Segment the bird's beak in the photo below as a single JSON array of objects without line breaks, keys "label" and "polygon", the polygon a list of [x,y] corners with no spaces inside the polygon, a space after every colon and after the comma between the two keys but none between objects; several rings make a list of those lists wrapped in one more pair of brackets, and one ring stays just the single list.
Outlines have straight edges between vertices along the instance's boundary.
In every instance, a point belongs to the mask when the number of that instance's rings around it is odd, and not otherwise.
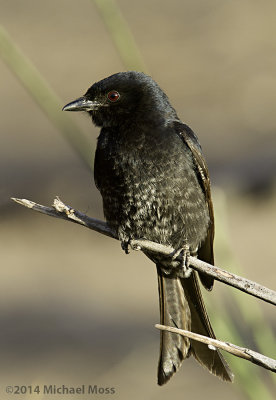
[{"label": "bird's beak", "polygon": [[63,107],[62,111],[87,111],[96,110],[102,105],[98,102],[89,100],[84,96],[83,96],[69,103]]}]

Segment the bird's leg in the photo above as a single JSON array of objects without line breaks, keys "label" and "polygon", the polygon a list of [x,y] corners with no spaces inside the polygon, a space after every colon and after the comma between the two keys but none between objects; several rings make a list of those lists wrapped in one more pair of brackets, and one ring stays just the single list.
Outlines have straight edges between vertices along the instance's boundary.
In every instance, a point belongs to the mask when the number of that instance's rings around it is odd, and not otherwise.
[{"label": "bird's leg", "polygon": [[190,277],[192,270],[189,266],[190,249],[188,244],[187,241],[186,239],[183,247],[177,250],[173,253],[172,258],[174,260],[179,256],[182,258],[178,267],[179,271],[179,276],[183,278],[187,278]]},{"label": "bird's leg", "polygon": [[129,234],[124,227],[122,227],[122,226],[118,228],[118,237],[120,241],[121,245],[121,247],[125,253],[125,254],[129,254],[130,252],[129,247],[130,249],[130,246],[131,238]]}]

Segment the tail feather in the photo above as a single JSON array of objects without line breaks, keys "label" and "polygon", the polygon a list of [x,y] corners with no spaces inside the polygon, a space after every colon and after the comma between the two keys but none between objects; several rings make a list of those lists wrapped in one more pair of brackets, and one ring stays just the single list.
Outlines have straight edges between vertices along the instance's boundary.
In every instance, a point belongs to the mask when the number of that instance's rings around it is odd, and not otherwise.
[{"label": "tail feather", "polygon": [[[161,324],[180,328],[190,330],[191,324],[191,319],[189,307],[180,281],[178,278],[173,278],[164,276],[157,264],[160,312],[160,318]],[[177,334],[170,333],[165,331],[160,331],[160,355],[158,369],[158,384],[162,385],[168,381],[171,377],[180,367],[183,360],[189,355],[190,343],[189,339]]]},{"label": "tail feather", "polygon": [[[180,278],[168,276],[162,273],[162,266],[157,265],[160,306],[160,316],[161,324],[187,330],[210,337],[215,338],[203,301],[197,277],[194,271],[189,278]],[[180,367],[184,359],[188,357],[191,353],[199,363],[207,368],[210,372],[226,381],[233,381],[233,375],[228,365],[218,350],[212,350],[205,344],[186,338],[182,336],[164,331],[160,331],[160,355],[158,369],[158,385],[164,385]]]},{"label": "tail feather", "polygon": [[[191,331],[199,334],[213,338],[216,338],[209,319],[203,300],[197,277],[195,272],[192,272],[191,276],[186,279],[181,279],[182,286],[184,290],[185,296],[188,302],[191,314]],[[212,350],[205,344],[194,340],[190,340],[191,344],[191,353],[199,363],[208,369],[213,374],[226,381],[232,382],[234,377],[226,361],[218,350]]]}]

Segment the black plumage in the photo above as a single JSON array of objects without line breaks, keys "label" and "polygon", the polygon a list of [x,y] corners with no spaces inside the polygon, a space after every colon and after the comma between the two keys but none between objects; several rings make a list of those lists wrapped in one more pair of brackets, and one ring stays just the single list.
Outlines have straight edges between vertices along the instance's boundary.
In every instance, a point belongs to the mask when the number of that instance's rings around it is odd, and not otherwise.
[{"label": "black plumage", "polygon": [[[101,127],[96,153],[94,175],[96,185],[102,194],[104,214],[109,225],[117,232],[123,248],[127,250],[130,239],[145,239],[172,246],[176,249],[184,248],[191,254],[213,264],[214,260],[213,253],[214,221],[208,170],[197,137],[189,127],[181,122],[165,94],[151,77],[139,72],[121,72],[113,75],[91,86],[84,96],[68,104],[63,109],[69,111],[87,111],[96,125]],[[160,318],[162,324],[189,330],[215,338],[203,301],[196,272],[192,271],[184,277],[179,268],[149,253],[149,257],[156,263],[158,278],[160,305]],[[231,381],[233,376],[227,364],[219,352],[210,349],[205,345],[168,332],[161,332],[160,356],[158,370],[158,382],[161,386],[178,370],[183,360],[191,354],[212,373],[227,381]],[[200,278],[204,286],[211,291],[213,279],[201,273]]]}]

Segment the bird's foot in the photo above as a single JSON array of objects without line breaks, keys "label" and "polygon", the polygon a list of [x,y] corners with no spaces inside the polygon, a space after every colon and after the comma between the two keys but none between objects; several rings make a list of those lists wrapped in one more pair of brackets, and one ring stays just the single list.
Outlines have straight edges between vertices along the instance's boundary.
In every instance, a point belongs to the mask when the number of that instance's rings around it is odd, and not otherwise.
[{"label": "bird's foot", "polygon": [[189,262],[190,252],[189,247],[186,243],[183,247],[177,250],[175,250],[172,256],[172,260],[176,260],[179,257],[181,257],[181,260],[178,266],[179,272],[179,277],[185,278],[189,278],[191,274],[192,270],[189,266]]},{"label": "bird's foot", "polygon": [[130,239],[126,239],[128,240],[121,240],[121,247],[125,253],[125,254],[129,254],[130,253],[129,249],[130,245]]}]

